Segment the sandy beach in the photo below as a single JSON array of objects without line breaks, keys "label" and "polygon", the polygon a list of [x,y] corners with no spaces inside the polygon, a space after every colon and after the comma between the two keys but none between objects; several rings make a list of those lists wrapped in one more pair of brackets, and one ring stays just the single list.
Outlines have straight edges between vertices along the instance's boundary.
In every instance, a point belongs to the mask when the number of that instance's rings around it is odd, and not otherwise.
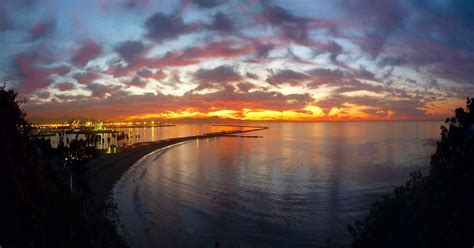
[{"label": "sandy beach", "polygon": [[98,204],[103,204],[108,197],[115,184],[126,171],[137,161],[142,157],[151,152],[158,149],[182,142],[198,139],[204,139],[256,131],[266,129],[266,127],[253,127],[255,128],[244,130],[233,130],[224,132],[210,133],[201,135],[182,137],[156,141],[157,142],[144,142],[135,144],[124,149],[114,154],[102,153],[88,163],[88,181],[93,193],[93,201]]}]

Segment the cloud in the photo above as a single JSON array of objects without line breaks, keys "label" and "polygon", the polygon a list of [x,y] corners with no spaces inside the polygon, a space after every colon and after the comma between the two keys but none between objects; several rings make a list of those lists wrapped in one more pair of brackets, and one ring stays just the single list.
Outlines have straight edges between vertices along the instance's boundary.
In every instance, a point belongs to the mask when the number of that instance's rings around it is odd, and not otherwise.
[{"label": "cloud", "polygon": [[261,14],[263,19],[267,21],[270,25],[275,26],[282,26],[290,24],[304,24],[309,21],[309,19],[296,16],[287,10],[279,6],[275,5],[271,5],[266,8]]},{"label": "cloud", "polygon": [[144,67],[151,66],[155,61],[145,57],[150,48],[144,45],[141,41],[135,40],[130,40],[119,43],[115,48],[114,51],[120,55],[122,61],[125,61],[126,65],[116,62],[109,66],[108,72],[116,77],[125,76],[139,69]]},{"label": "cloud", "polygon": [[143,7],[145,7],[149,6],[150,2],[150,0],[126,0],[125,5],[126,8],[131,9]]},{"label": "cloud", "polygon": [[195,72],[193,76],[194,79],[199,82],[220,82],[224,83],[232,81],[238,81],[243,79],[244,78],[231,67],[227,66],[221,66],[211,69],[200,69]]},{"label": "cloud", "polygon": [[354,76],[360,79],[371,80],[376,80],[375,78],[375,74],[372,72],[368,71],[365,67],[361,66],[356,72],[355,70]]},{"label": "cloud", "polygon": [[334,41],[332,41],[324,45],[323,46],[323,50],[326,52],[330,53],[329,57],[331,62],[337,65],[341,65],[341,64],[338,60],[337,62],[337,57],[343,52],[343,48],[337,43]]},{"label": "cloud", "polygon": [[169,52],[159,58],[147,58],[145,53],[149,50],[140,42],[123,42],[115,49],[128,64],[124,65],[116,63],[109,66],[108,72],[116,77],[124,76],[142,69],[143,68],[155,68],[159,69],[167,67],[174,67],[187,66],[197,64],[206,59],[217,58],[228,58],[240,56],[248,54],[253,51],[253,47],[240,44],[234,41],[226,40],[222,41],[211,43],[203,47],[193,47],[181,50],[182,51]]},{"label": "cloud", "polygon": [[[221,110],[230,110],[241,111],[244,109],[271,109],[277,111],[281,111],[289,109],[301,109],[314,100],[307,94],[294,94],[284,95],[280,93],[269,91],[267,92],[259,90],[250,92],[238,92],[232,87],[226,87],[219,91],[208,94],[195,94],[190,92],[182,96],[148,93],[140,95],[129,95],[122,91],[121,87],[117,86],[107,86],[99,84],[91,84],[89,88],[92,92],[92,98],[88,97],[80,97],[56,104],[50,103],[38,105],[28,105],[29,116],[34,119],[46,115],[52,118],[59,118],[83,116],[87,116],[90,118],[113,119],[126,119],[130,116],[173,113],[186,110],[198,111],[204,113]],[[101,111],[97,112],[97,106],[101,106]]]},{"label": "cloud", "polygon": [[30,31],[32,39],[33,40],[38,40],[38,39],[52,35],[55,31],[56,27],[56,20],[52,19],[48,19],[37,22],[33,25]]},{"label": "cloud", "polygon": [[92,40],[87,40],[83,41],[79,48],[76,52],[72,57],[72,62],[74,65],[84,67],[89,61],[93,60],[101,55],[102,50],[101,46],[94,41]]},{"label": "cloud", "polygon": [[298,72],[288,69],[284,70],[281,70],[276,73],[272,73],[267,79],[267,83],[274,85],[278,85],[287,83],[293,86],[300,85],[306,81],[311,80],[310,76],[304,73]]},{"label": "cloud", "polygon": [[396,56],[385,56],[379,60],[378,65],[383,66],[392,66],[392,67],[396,66],[400,66],[404,65],[408,63],[408,60],[405,58],[400,57]]},{"label": "cloud", "polygon": [[246,75],[246,77],[254,80],[258,80],[259,79],[258,75],[255,74],[250,72],[247,72]]},{"label": "cloud", "polygon": [[118,44],[115,48],[115,52],[117,52],[127,63],[132,64],[136,63],[139,59],[143,57],[143,56],[147,50],[147,49],[144,44],[140,41],[136,40],[128,40],[130,41],[125,41]]},{"label": "cloud", "polygon": [[334,109],[338,109],[341,116],[345,116],[345,118],[351,118],[351,111],[357,110],[362,117],[367,118],[367,117],[372,118],[381,117],[385,119],[423,119],[427,117],[422,109],[423,105],[418,99],[386,99],[368,96],[360,97],[353,97],[341,95],[335,95],[325,99],[319,100],[315,103],[325,109],[329,110]]},{"label": "cloud", "polygon": [[268,58],[269,54],[276,46],[275,44],[271,43],[262,43],[257,41],[257,42],[254,43],[254,48],[255,50],[254,57],[248,60],[248,62],[255,63],[263,63]]},{"label": "cloud", "polygon": [[148,84],[148,82],[144,79],[138,76],[134,76],[130,82],[129,86],[134,86],[140,88],[145,88]]},{"label": "cloud", "polygon": [[[351,107],[361,116],[404,118],[417,115],[426,117],[423,112],[429,102],[452,101],[474,92],[474,43],[469,41],[474,40],[474,3],[463,1],[338,0],[320,4],[315,12],[305,9],[312,1],[300,1],[277,5],[275,1],[233,3],[226,6],[227,1],[200,1],[186,0],[161,6],[159,12],[151,10],[156,0],[121,0],[119,6],[113,6],[107,2],[61,6],[54,2],[27,8],[21,3],[0,3],[0,33],[5,34],[1,39],[7,45],[0,55],[2,67],[0,77],[4,80],[13,80],[21,94],[27,94],[35,104],[43,104],[40,94],[59,103],[66,101],[93,108],[89,101],[100,105],[94,113],[116,109],[121,110],[126,101],[135,101],[149,111],[167,111],[197,109],[203,112],[228,108],[240,112],[239,107],[279,109],[290,109],[296,113],[310,113],[301,104],[314,104],[314,99],[302,97],[303,93],[315,94],[319,100],[327,98],[326,112],[339,108],[341,116],[351,114]],[[175,95],[131,95],[145,91],[156,91],[155,80]],[[107,5],[108,15],[121,17],[112,22],[103,19],[102,13],[89,8]],[[302,93],[297,96],[279,95],[272,91],[291,92],[296,89],[289,86],[298,86]],[[90,91],[91,96],[71,96],[84,90]],[[130,107],[123,113],[145,113]],[[114,25],[120,26],[120,36],[114,35]],[[51,17],[59,6],[60,15]],[[416,80],[416,84],[409,84],[407,78]],[[77,42],[77,37],[91,38]],[[167,101],[165,106],[156,107],[163,101]],[[86,17],[82,12],[84,8],[89,11]],[[25,21],[18,23],[18,15]],[[72,16],[72,21],[63,19]]]},{"label": "cloud", "polygon": [[127,94],[123,91],[121,86],[108,84],[107,85],[96,83],[91,83],[87,85],[87,89],[91,91],[91,96],[94,97],[101,98],[105,98],[108,96],[117,97],[126,96]]},{"label": "cloud", "polygon": [[68,91],[76,89],[76,87],[73,83],[69,82],[61,82],[63,83],[56,84],[56,88],[59,89],[59,90],[65,92],[63,91]]},{"label": "cloud", "polygon": [[222,4],[228,1],[226,0],[191,0],[193,4],[194,4],[200,8],[212,8]]},{"label": "cloud", "polygon": [[152,79],[159,80],[165,79],[167,76],[166,74],[159,70],[155,72],[153,72],[150,70],[146,68],[144,68],[139,71],[137,71],[137,75],[141,77],[146,78]]},{"label": "cloud", "polygon": [[101,78],[100,74],[99,74],[95,72],[87,71],[88,72],[83,72],[74,74],[73,77],[73,78],[77,80],[79,84],[87,85],[91,84],[94,80]]},{"label": "cloud", "polygon": [[221,12],[218,12],[218,13],[214,15],[212,23],[207,27],[211,30],[213,30],[222,33],[227,34],[231,33],[236,30],[235,29],[234,23],[232,21],[227,15]]},{"label": "cloud", "polygon": [[314,68],[316,69],[308,70],[307,73],[312,76],[311,77],[311,83],[308,85],[312,87],[318,86],[324,84],[337,84],[342,82],[345,78],[343,71],[339,69],[331,70],[333,69],[318,68]]},{"label": "cloud", "polygon": [[250,92],[248,91],[257,87],[254,84],[245,82],[241,82],[236,85],[239,90],[239,91],[244,92]]},{"label": "cloud", "polygon": [[14,62],[15,66],[19,73],[19,89],[21,93],[27,94],[32,92],[38,89],[43,89],[48,87],[53,81],[48,77],[55,74],[59,75],[63,75],[69,72],[70,68],[66,66],[53,66],[48,64],[44,64],[41,62],[47,62],[47,60],[41,52],[33,48],[33,49],[17,54]]},{"label": "cloud", "polygon": [[355,0],[345,0],[341,2],[343,7],[353,17],[354,21],[359,23],[364,26],[366,31],[360,40],[356,41],[360,48],[373,58],[375,58],[383,51],[387,39],[395,32],[404,28],[404,19],[409,18],[407,14],[408,10],[404,7],[400,1],[393,0],[385,1]]},{"label": "cloud", "polygon": [[166,40],[174,39],[181,35],[195,30],[196,26],[195,24],[185,24],[181,16],[176,16],[166,15],[160,12],[156,12],[155,14],[150,17],[145,21],[146,37],[159,43],[160,43]]},{"label": "cloud", "polygon": [[440,78],[463,84],[471,84],[474,76],[474,49],[470,52],[461,51],[459,47],[452,47],[435,42],[422,39],[415,39],[410,41],[409,45],[403,49],[396,50],[394,49],[386,52],[391,54],[383,57],[379,60],[378,65],[383,66],[403,66],[407,68],[412,68],[418,71]]},{"label": "cloud", "polygon": [[310,35],[314,30],[335,28],[336,26],[335,22],[331,21],[313,18],[301,17],[295,15],[291,12],[277,5],[266,6],[256,20],[265,25],[269,25],[279,31],[279,35],[281,40],[295,43],[303,46],[314,47],[322,47],[321,45],[311,39]]},{"label": "cloud", "polygon": [[264,58],[268,57],[269,53],[275,48],[275,45],[270,43],[266,44],[258,43],[256,45],[256,57],[259,58]]},{"label": "cloud", "polygon": [[222,40],[224,41],[214,42],[202,47],[193,47],[185,49],[181,51],[169,52],[162,57],[151,63],[155,66],[167,67],[168,66],[186,66],[200,63],[203,59],[222,58],[229,58],[242,56],[250,54],[254,50],[253,46],[244,43],[242,44],[235,41],[227,40]]},{"label": "cloud", "polygon": [[0,3],[0,32],[3,32],[8,30],[12,30],[14,27],[13,19],[12,21],[10,17],[10,16],[6,9]]},{"label": "cloud", "polygon": [[202,47],[193,47],[173,52],[169,52],[159,58],[147,58],[146,53],[149,48],[145,47],[142,42],[136,41],[128,41],[120,43],[115,50],[127,63],[125,66],[117,63],[110,65],[108,72],[112,74],[116,77],[124,76],[143,68],[156,68],[160,69],[166,67],[176,67],[192,65],[200,63],[202,60],[214,58],[230,58],[250,54],[253,50],[253,46],[246,44],[241,44],[235,41],[227,40],[222,40],[224,41],[214,42]]},{"label": "cloud", "polygon": [[406,68],[411,68],[422,73],[463,84],[470,84],[474,75],[474,45],[466,40],[474,40],[474,32],[471,28],[474,24],[474,3],[463,1],[411,1],[407,2],[394,0],[382,1],[375,1],[365,0],[361,1],[345,0],[340,6],[345,9],[352,22],[364,27],[362,34],[349,36],[349,40],[357,44],[368,57],[377,61],[378,66],[402,66]]}]

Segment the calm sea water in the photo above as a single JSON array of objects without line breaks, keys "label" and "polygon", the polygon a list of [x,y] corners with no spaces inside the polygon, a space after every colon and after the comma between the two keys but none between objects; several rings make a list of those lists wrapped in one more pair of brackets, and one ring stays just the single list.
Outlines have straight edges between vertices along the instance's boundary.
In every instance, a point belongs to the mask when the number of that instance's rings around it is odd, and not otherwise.
[{"label": "calm sea water", "polygon": [[439,137],[441,122],[349,122],[344,123],[267,123],[270,129],[254,133],[265,138],[216,138],[189,142],[167,149],[156,151],[135,164],[115,186],[113,196],[117,204],[117,213],[121,228],[130,243],[135,246],[198,247],[212,247],[218,242],[224,246],[257,247],[319,246],[334,245],[348,245],[350,238],[345,226],[366,215],[371,202],[407,180],[411,171],[428,169],[430,155],[434,152],[436,141]]}]

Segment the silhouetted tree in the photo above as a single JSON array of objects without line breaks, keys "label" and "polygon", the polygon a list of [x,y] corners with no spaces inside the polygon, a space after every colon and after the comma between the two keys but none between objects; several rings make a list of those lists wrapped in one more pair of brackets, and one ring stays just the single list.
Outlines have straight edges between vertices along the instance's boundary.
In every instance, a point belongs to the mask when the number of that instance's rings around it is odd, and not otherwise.
[{"label": "silhouetted tree", "polygon": [[104,206],[99,209],[92,204],[88,192],[84,190],[86,181],[79,182],[80,191],[72,193],[65,187],[58,171],[66,169],[51,165],[57,165],[68,156],[74,160],[72,169],[79,179],[85,172],[85,160],[92,157],[96,150],[92,147],[88,147],[83,139],[71,141],[70,147],[64,147],[64,134],[59,135],[60,141],[58,149],[53,149],[49,140],[31,137],[31,129],[20,106],[21,102],[17,100],[17,94],[11,90],[6,90],[4,85],[0,90],[0,236],[0,247],[124,247],[125,243],[118,235],[114,226],[103,216]]},{"label": "silhouetted tree", "polygon": [[44,212],[42,207],[45,194],[45,185],[43,179],[43,167],[34,161],[33,151],[30,147],[30,126],[26,119],[26,115],[20,107],[21,101],[17,100],[17,94],[12,90],[6,90],[5,85],[0,88],[0,195],[1,199],[0,208],[0,245],[6,247],[22,247],[38,245],[44,243],[44,230],[42,229]]},{"label": "silhouetted tree", "polygon": [[446,120],[447,127],[441,127],[441,139],[437,144],[436,152],[431,158],[431,167],[428,175],[423,177],[420,171],[412,173],[409,181],[403,186],[397,187],[391,195],[384,195],[383,199],[372,204],[369,214],[361,221],[356,222],[355,225],[348,225],[348,229],[354,236],[352,247],[472,247],[474,243],[474,112],[473,99],[467,98],[467,109],[459,108],[455,110],[455,116]]}]

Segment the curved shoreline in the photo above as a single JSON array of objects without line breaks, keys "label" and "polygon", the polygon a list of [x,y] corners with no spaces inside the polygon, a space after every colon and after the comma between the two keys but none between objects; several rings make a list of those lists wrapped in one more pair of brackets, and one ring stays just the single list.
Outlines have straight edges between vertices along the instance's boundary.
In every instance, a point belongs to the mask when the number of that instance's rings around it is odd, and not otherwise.
[{"label": "curved shoreline", "polygon": [[146,142],[138,143],[126,148],[118,153],[114,154],[107,154],[103,153],[88,162],[87,166],[88,170],[87,175],[88,181],[93,193],[92,200],[99,208],[103,205],[110,195],[114,186],[126,171],[144,156],[158,149],[164,148],[172,145],[191,140],[212,138],[236,134],[264,130],[269,128],[266,127],[257,127],[247,130],[235,130],[204,134],[200,135],[181,137],[162,140],[151,142]]},{"label": "curved shoreline", "polygon": [[[193,142],[193,140],[188,140],[160,148],[157,149],[147,154],[134,163],[120,178],[115,184],[108,199],[115,204],[117,204],[110,218],[112,218],[118,232],[129,246],[130,247],[156,247],[157,244],[149,234],[143,210],[143,207],[138,200],[134,199],[137,197],[137,190],[142,177],[147,168],[144,164],[147,160],[151,159],[155,160],[171,148],[188,143]],[[132,228],[126,226],[131,224],[134,227]],[[127,206],[123,209],[118,206],[123,206]]]}]

